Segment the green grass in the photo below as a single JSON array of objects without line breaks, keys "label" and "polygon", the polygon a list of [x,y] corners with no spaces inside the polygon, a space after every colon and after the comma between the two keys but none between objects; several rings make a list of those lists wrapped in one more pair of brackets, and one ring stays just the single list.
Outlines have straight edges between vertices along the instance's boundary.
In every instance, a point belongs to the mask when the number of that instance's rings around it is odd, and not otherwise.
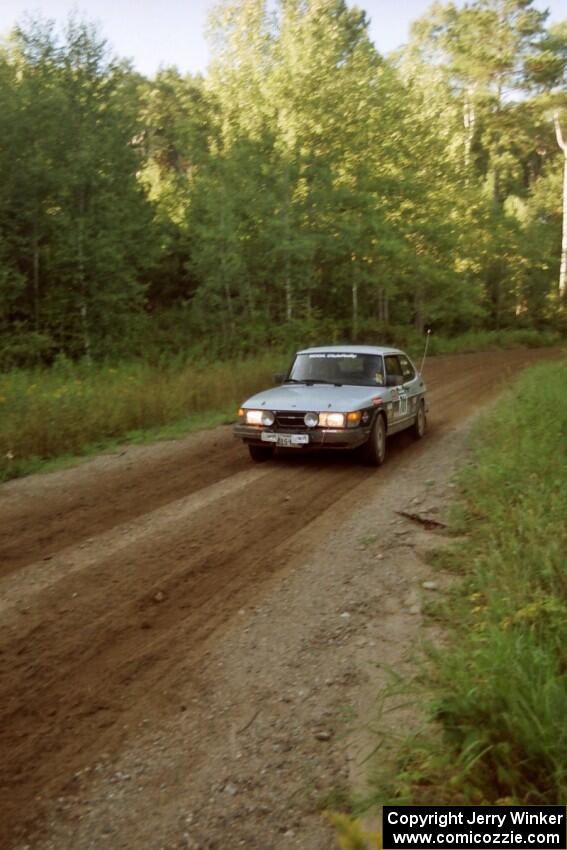
[{"label": "green grass", "polygon": [[238,406],[244,398],[271,382],[273,373],[285,367],[285,357],[272,353],[253,359],[206,365],[184,364],[164,368],[141,363],[123,364],[113,367],[65,363],[50,370],[19,370],[0,375],[0,480],[68,463],[76,456],[87,455],[127,442],[146,442],[153,439],[174,438],[194,430],[233,420]]},{"label": "green grass", "polygon": [[431,334],[430,348],[431,354],[447,354],[522,348],[537,348],[547,346],[559,345],[562,340],[560,334],[550,331],[538,331],[530,329],[523,330],[481,331],[473,331],[451,338],[438,337]]},{"label": "green grass", "polygon": [[375,801],[393,797],[419,802],[512,802],[563,804],[567,796],[567,459],[567,361],[533,367],[520,378],[501,403],[479,423],[473,438],[473,459],[460,476],[461,510],[468,536],[465,542],[443,552],[439,565],[459,575],[449,594],[445,620],[449,644],[431,653],[420,688],[426,690],[429,707],[428,734],[402,744],[397,775],[376,779]]},{"label": "green grass", "polygon": [[120,436],[87,444],[77,453],[62,454],[50,459],[38,457],[25,458],[18,461],[13,460],[8,473],[3,480],[38,473],[47,473],[75,466],[99,454],[115,452],[125,445],[142,445],[167,440],[181,439],[191,433],[233,422],[235,418],[234,406],[228,408],[190,415],[183,419],[175,421],[166,425],[128,431]]},{"label": "green grass", "polygon": [[[506,350],[524,348],[536,348],[560,345],[564,342],[564,337],[556,331],[527,329],[508,329],[499,331],[493,330],[474,330],[451,337],[431,333],[429,340],[428,351],[430,355],[442,355],[497,350]],[[408,326],[383,326],[369,321],[367,328],[362,329],[361,336],[367,343],[391,345],[404,349],[419,363],[424,350],[425,336]]]}]

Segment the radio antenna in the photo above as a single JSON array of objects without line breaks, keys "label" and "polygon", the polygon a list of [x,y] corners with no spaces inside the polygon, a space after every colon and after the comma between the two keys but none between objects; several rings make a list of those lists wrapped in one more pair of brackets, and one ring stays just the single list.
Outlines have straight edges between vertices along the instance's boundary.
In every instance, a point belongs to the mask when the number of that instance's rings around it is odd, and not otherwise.
[{"label": "radio antenna", "polygon": [[422,373],[428,349],[430,334],[431,334],[431,330],[430,327],[427,331],[425,346],[423,355],[420,368],[420,373]]}]

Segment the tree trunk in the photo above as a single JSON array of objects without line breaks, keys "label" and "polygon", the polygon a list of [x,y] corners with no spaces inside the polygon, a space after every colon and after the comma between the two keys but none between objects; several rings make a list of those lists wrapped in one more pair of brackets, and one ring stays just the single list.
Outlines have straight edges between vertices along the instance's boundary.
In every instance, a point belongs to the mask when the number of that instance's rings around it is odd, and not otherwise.
[{"label": "tree trunk", "polygon": [[380,322],[384,322],[384,291],[381,287],[378,291],[378,318]]},{"label": "tree trunk", "polygon": [[423,333],[424,327],[423,304],[423,298],[421,290],[417,289],[415,293],[414,302],[414,309],[415,313],[414,322],[416,330],[420,333]]},{"label": "tree trunk", "polygon": [[501,301],[500,282],[498,282],[496,286],[495,294],[494,309],[494,314],[495,330],[500,331],[501,323]]},{"label": "tree trunk", "polygon": [[88,322],[88,309],[86,300],[83,300],[80,309],[81,321],[83,340],[84,355],[87,362],[91,363],[91,346]]},{"label": "tree trunk", "polygon": [[246,298],[248,317],[251,322],[253,319],[255,307],[254,294],[253,287],[249,278],[246,278]]},{"label": "tree trunk", "polygon": [[563,193],[563,219],[562,242],[560,268],[559,287],[559,296],[561,300],[565,297],[567,278],[567,147],[564,152],[564,170]]},{"label": "tree trunk", "polygon": [[227,251],[225,227],[225,213],[224,204],[221,203],[220,219],[221,235],[221,272],[222,284],[226,301],[227,313],[231,335],[235,333],[233,310],[232,300],[229,282],[226,275],[226,253]]},{"label": "tree trunk", "polygon": [[463,122],[465,130],[464,149],[465,181],[468,185],[471,163],[471,153],[476,121],[476,116],[474,104],[474,96],[475,86],[470,86],[465,90],[463,113]]},{"label": "tree trunk", "polygon": [[389,301],[388,296],[384,289],[380,288],[378,295],[378,315],[379,321],[387,325],[389,322]]},{"label": "tree trunk", "polygon": [[[293,317],[293,296],[291,282],[288,270],[286,269],[285,281],[284,284],[285,288],[286,310],[286,318],[289,322]],[[287,259],[286,261],[286,267],[287,265]]]},{"label": "tree trunk", "polygon": [[493,173],[493,199],[496,206],[500,206],[501,201],[500,186],[500,173],[498,168],[494,168]]},{"label": "tree trunk", "polygon": [[34,326],[36,331],[39,331],[39,280],[40,268],[39,245],[37,218],[34,219],[33,236],[33,256],[32,260],[33,264],[33,306]]},{"label": "tree trunk", "polygon": [[79,203],[79,213],[77,225],[77,274],[78,290],[80,294],[80,305],[81,327],[83,342],[83,349],[86,360],[90,363],[91,357],[91,342],[89,328],[87,299],[84,248],[84,224],[85,202],[84,197],[82,194]]},{"label": "tree trunk", "polygon": [[226,301],[230,327],[232,333],[234,333],[234,323],[233,314],[232,299],[228,282],[226,278],[223,273],[223,283]]},{"label": "tree trunk", "polygon": [[352,332],[353,340],[356,341],[358,333],[358,285],[356,280],[354,278],[352,285]]},{"label": "tree trunk", "polygon": [[290,269],[290,230],[289,211],[290,201],[289,178],[289,167],[286,163],[285,172],[285,210],[284,214],[285,236],[285,254],[284,263],[285,271],[284,282],[286,305],[286,320],[290,322],[293,317],[293,296]]},{"label": "tree trunk", "polygon": [[557,111],[554,115],[554,120],[557,142],[564,155],[563,205],[562,238],[559,283],[559,297],[560,301],[564,300],[567,281],[567,143],[564,139]]}]

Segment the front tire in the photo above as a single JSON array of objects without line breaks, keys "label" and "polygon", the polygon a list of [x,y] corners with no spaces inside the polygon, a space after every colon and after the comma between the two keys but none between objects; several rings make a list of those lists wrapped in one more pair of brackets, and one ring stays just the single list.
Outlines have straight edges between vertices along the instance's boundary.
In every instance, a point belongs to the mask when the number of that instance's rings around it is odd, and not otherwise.
[{"label": "front tire", "polygon": [[415,439],[418,440],[422,438],[425,434],[427,425],[424,402],[422,400],[419,405],[414,424],[412,427],[412,433]]},{"label": "front tire", "polygon": [[251,459],[256,463],[265,462],[273,458],[274,448],[271,446],[260,446],[249,443],[248,447]]},{"label": "front tire", "polygon": [[378,413],[368,441],[364,447],[364,459],[367,464],[378,467],[384,463],[386,456],[386,425],[384,417]]}]

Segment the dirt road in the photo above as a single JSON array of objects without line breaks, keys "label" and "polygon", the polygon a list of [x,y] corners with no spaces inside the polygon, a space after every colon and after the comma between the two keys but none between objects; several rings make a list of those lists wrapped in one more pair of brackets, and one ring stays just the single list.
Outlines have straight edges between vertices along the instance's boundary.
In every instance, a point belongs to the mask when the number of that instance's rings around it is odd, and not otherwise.
[{"label": "dirt road", "polygon": [[[8,483],[0,489],[0,847],[129,848],[220,847],[223,833],[247,847],[328,847],[328,834],[313,826],[299,839],[300,826],[270,822],[279,797],[291,812],[294,782],[285,771],[308,763],[316,773],[315,788],[326,785],[318,755],[327,730],[311,728],[306,746],[281,734],[302,716],[295,697],[278,696],[287,671],[301,680],[302,647],[333,627],[328,618],[344,597],[348,574],[313,572],[332,540],[347,569],[353,569],[336,529],[350,526],[348,545],[373,550],[384,543],[357,544],[371,521],[367,511],[381,499],[381,524],[397,522],[393,512],[400,499],[414,499],[441,469],[445,488],[461,447],[459,426],[499,391],[508,378],[530,363],[559,354],[551,351],[516,351],[437,358],[425,367],[431,405],[430,434],[418,445],[402,434],[390,442],[388,463],[376,472],[338,455],[290,457],[255,467],[227,427],[195,435],[181,441],[125,450],[65,471]],[[244,789],[231,781],[248,759],[248,801],[270,785],[268,797],[226,820]],[[393,594],[379,603],[396,618],[396,575],[383,555],[362,573],[375,584],[382,560]],[[354,683],[350,672],[337,670],[327,688],[336,709]],[[330,723],[330,697],[324,696],[325,669],[321,669],[311,708],[320,712],[318,725]],[[277,768],[260,757],[267,746],[302,757]],[[399,624],[397,653],[412,639],[405,620]],[[253,732],[260,748],[254,757],[240,740]],[[335,748],[332,782],[342,781],[341,755]],[[367,629],[371,627],[371,612],[359,601]],[[142,747],[158,748],[144,762]],[[257,835],[252,827],[265,822],[265,834]],[[262,778],[254,792],[250,771]],[[207,806],[208,820],[195,826]],[[280,607],[287,594],[293,609]],[[341,627],[355,615],[346,611]]]}]

